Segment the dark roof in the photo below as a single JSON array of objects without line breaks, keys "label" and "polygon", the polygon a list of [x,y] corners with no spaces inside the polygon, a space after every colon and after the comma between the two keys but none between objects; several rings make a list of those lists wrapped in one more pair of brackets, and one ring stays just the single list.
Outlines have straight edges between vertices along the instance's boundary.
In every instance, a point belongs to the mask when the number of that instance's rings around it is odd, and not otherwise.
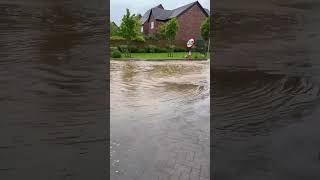
[{"label": "dark roof", "polygon": [[208,15],[209,17],[210,15],[210,11],[208,9],[204,8],[204,9]]},{"label": "dark roof", "polygon": [[151,9],[150,9],[142,16],[141,21],[143,25],[148,19],[150,15]]},{"label": "dark roof", "polygon": [[159,5],[155,7],[160,8],[164,9],[162,5],[163,4],[159,4]]},{"label": "dark roof", "polygon": [[117,28],[119,28],[119,26],[113,21],[110,23],[112,24]]},{"label": "dark roof", "polygon": [[204,9],[197,0],[196,2],[191,3],[175,9],[171,10],[165,10],[161,4],[148,10],[142,17],[141,20],[143,25],[148,20],[151,14],[152,12],[152,14],[155,18],[157,20],[165,21],[178,16],[184,13],[185,12],[194,5],[196,4],[200,5],[199,6],[208,17],[210,13],[208,9]]}]

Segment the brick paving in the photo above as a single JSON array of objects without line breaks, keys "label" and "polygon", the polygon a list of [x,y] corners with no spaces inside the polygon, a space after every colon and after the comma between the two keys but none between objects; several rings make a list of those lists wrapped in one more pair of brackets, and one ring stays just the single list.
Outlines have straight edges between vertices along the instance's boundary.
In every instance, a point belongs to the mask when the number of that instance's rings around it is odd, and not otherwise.
[{"label": "brick paving", "polygon": [[[127,91],[124,91],[124,96],[116,96],[111,113],[111,152],[110,167],[111,180],[210,180],[210,129],[209,106],[209,93],[206,88],[208,82],[206,77],[209,73],[205,72],[196,75],[196,64],[191,64],[187,66],[192,66],[192,71],[189,72],[187,67],[178,69],[181,66],[162,66],[158,67],[156,72],[160,71],[171,72],[172,68],[184,72],[170,78],[162,78],[162,76],[152,76],[157,80],[151,90],[149,90],[152,81],[129,83],[141,85]],[[161,81],[170,82],[169,80],[181,83],[182,87],[178,88],[180,84],[175,83],[175,86],[171,86]],[[152,75],[150,70],[144,72],[139,71],[141,76],[148,72],[148,76],[144,76],[143,80]],[[129,101],[125,99],[126,106],[117,102],[123,100],[118,98],[133,98]],[[165,91],[163,99],[155,95],[154,92],[160,92]],[[161,85],[167,89],[159,89]],[[150,105],[148,98],[152,99]],[[188,73],[192,73],[192,75],[188,76]]]},{"label": "brick paving", "polygon": [[[135,176],[132,176],[128,170],[126,176],[116,173],[110,176],[112,180],[123,180],[130,179],[130,175],[132,179],[147,180],[210,180],[210,156],[209,135],[209,131],[204,131],[196,127],[197,121],[191,122],[193,123],[180,121],[182,122],[175,122],[176,126],[172,125],[172,127],[155,128],[157,126],[148,126],[153,128],[149,128],[150,132],[156,132],[153,137],[152,141],[156,143],[158,148],[154,155],[151,156],[153,162],[148,164],[148,167],[141,167],[141,170],[135,171]],[[140,152],[141,156],[143,156],[143,152]],[[140,157],[135,160],[139,161]],[[150,158],[146,158],[146,159],[151,161]],[[134,152],[130,155],[134,156]]]},{"label": "brick paving", "polygon": [[[209,165],[210,161],[209,150],[209,141],[199,141],[199,136],[186,136],[188,135],[180,136],[175,132],[171,137],[169,132],[167,137],[161,142],[164,146],[168,147],[168,144],[171,144],[171,147],[167,149],[167,159],[163,160],[158,160],[158,171],[161,172],[158,176],[158,180],[165,178],[169,178],[169,180],[209,180],[210,176]],[[210,138],[205,138],[208,140]]]}]

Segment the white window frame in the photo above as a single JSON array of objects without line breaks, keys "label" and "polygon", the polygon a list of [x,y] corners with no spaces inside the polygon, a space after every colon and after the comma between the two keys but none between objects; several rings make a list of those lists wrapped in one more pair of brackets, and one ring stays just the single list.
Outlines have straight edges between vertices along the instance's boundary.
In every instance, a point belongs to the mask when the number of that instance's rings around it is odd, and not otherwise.
[{"label": "white window frame", "polygon": [[145,31],[144,30],[143,26],[141,26],[141,32]]},{"label": "white window frame", "polygon": [[152,20],[151,25],[151,29],[154,29],[154,22]]}]

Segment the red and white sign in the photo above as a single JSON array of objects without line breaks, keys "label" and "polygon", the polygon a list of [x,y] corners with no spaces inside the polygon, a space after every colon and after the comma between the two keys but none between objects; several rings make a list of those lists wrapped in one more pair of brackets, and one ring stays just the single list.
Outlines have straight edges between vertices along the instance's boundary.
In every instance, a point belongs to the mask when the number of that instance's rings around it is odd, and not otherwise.
[{"label": "red and white sign", "polygon": [[187,43],[187,47],[190,48],[194,45],[194,39],[192,38],[190,39],[189,39]]}]

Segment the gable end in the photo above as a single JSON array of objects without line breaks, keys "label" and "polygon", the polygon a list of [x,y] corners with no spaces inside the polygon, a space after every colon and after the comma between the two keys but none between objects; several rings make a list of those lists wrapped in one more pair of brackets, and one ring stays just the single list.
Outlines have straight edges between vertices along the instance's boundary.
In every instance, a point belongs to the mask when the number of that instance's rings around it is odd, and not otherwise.
[{"label": "gable end", "polygon": [[205,15],[207,18],[209,15],[197,0],[192,6],[190,6],[187,8],[182,12],[178,15],[176,16],[178,17],[182,15],[190,9],[195,5],[197,5]]}]

